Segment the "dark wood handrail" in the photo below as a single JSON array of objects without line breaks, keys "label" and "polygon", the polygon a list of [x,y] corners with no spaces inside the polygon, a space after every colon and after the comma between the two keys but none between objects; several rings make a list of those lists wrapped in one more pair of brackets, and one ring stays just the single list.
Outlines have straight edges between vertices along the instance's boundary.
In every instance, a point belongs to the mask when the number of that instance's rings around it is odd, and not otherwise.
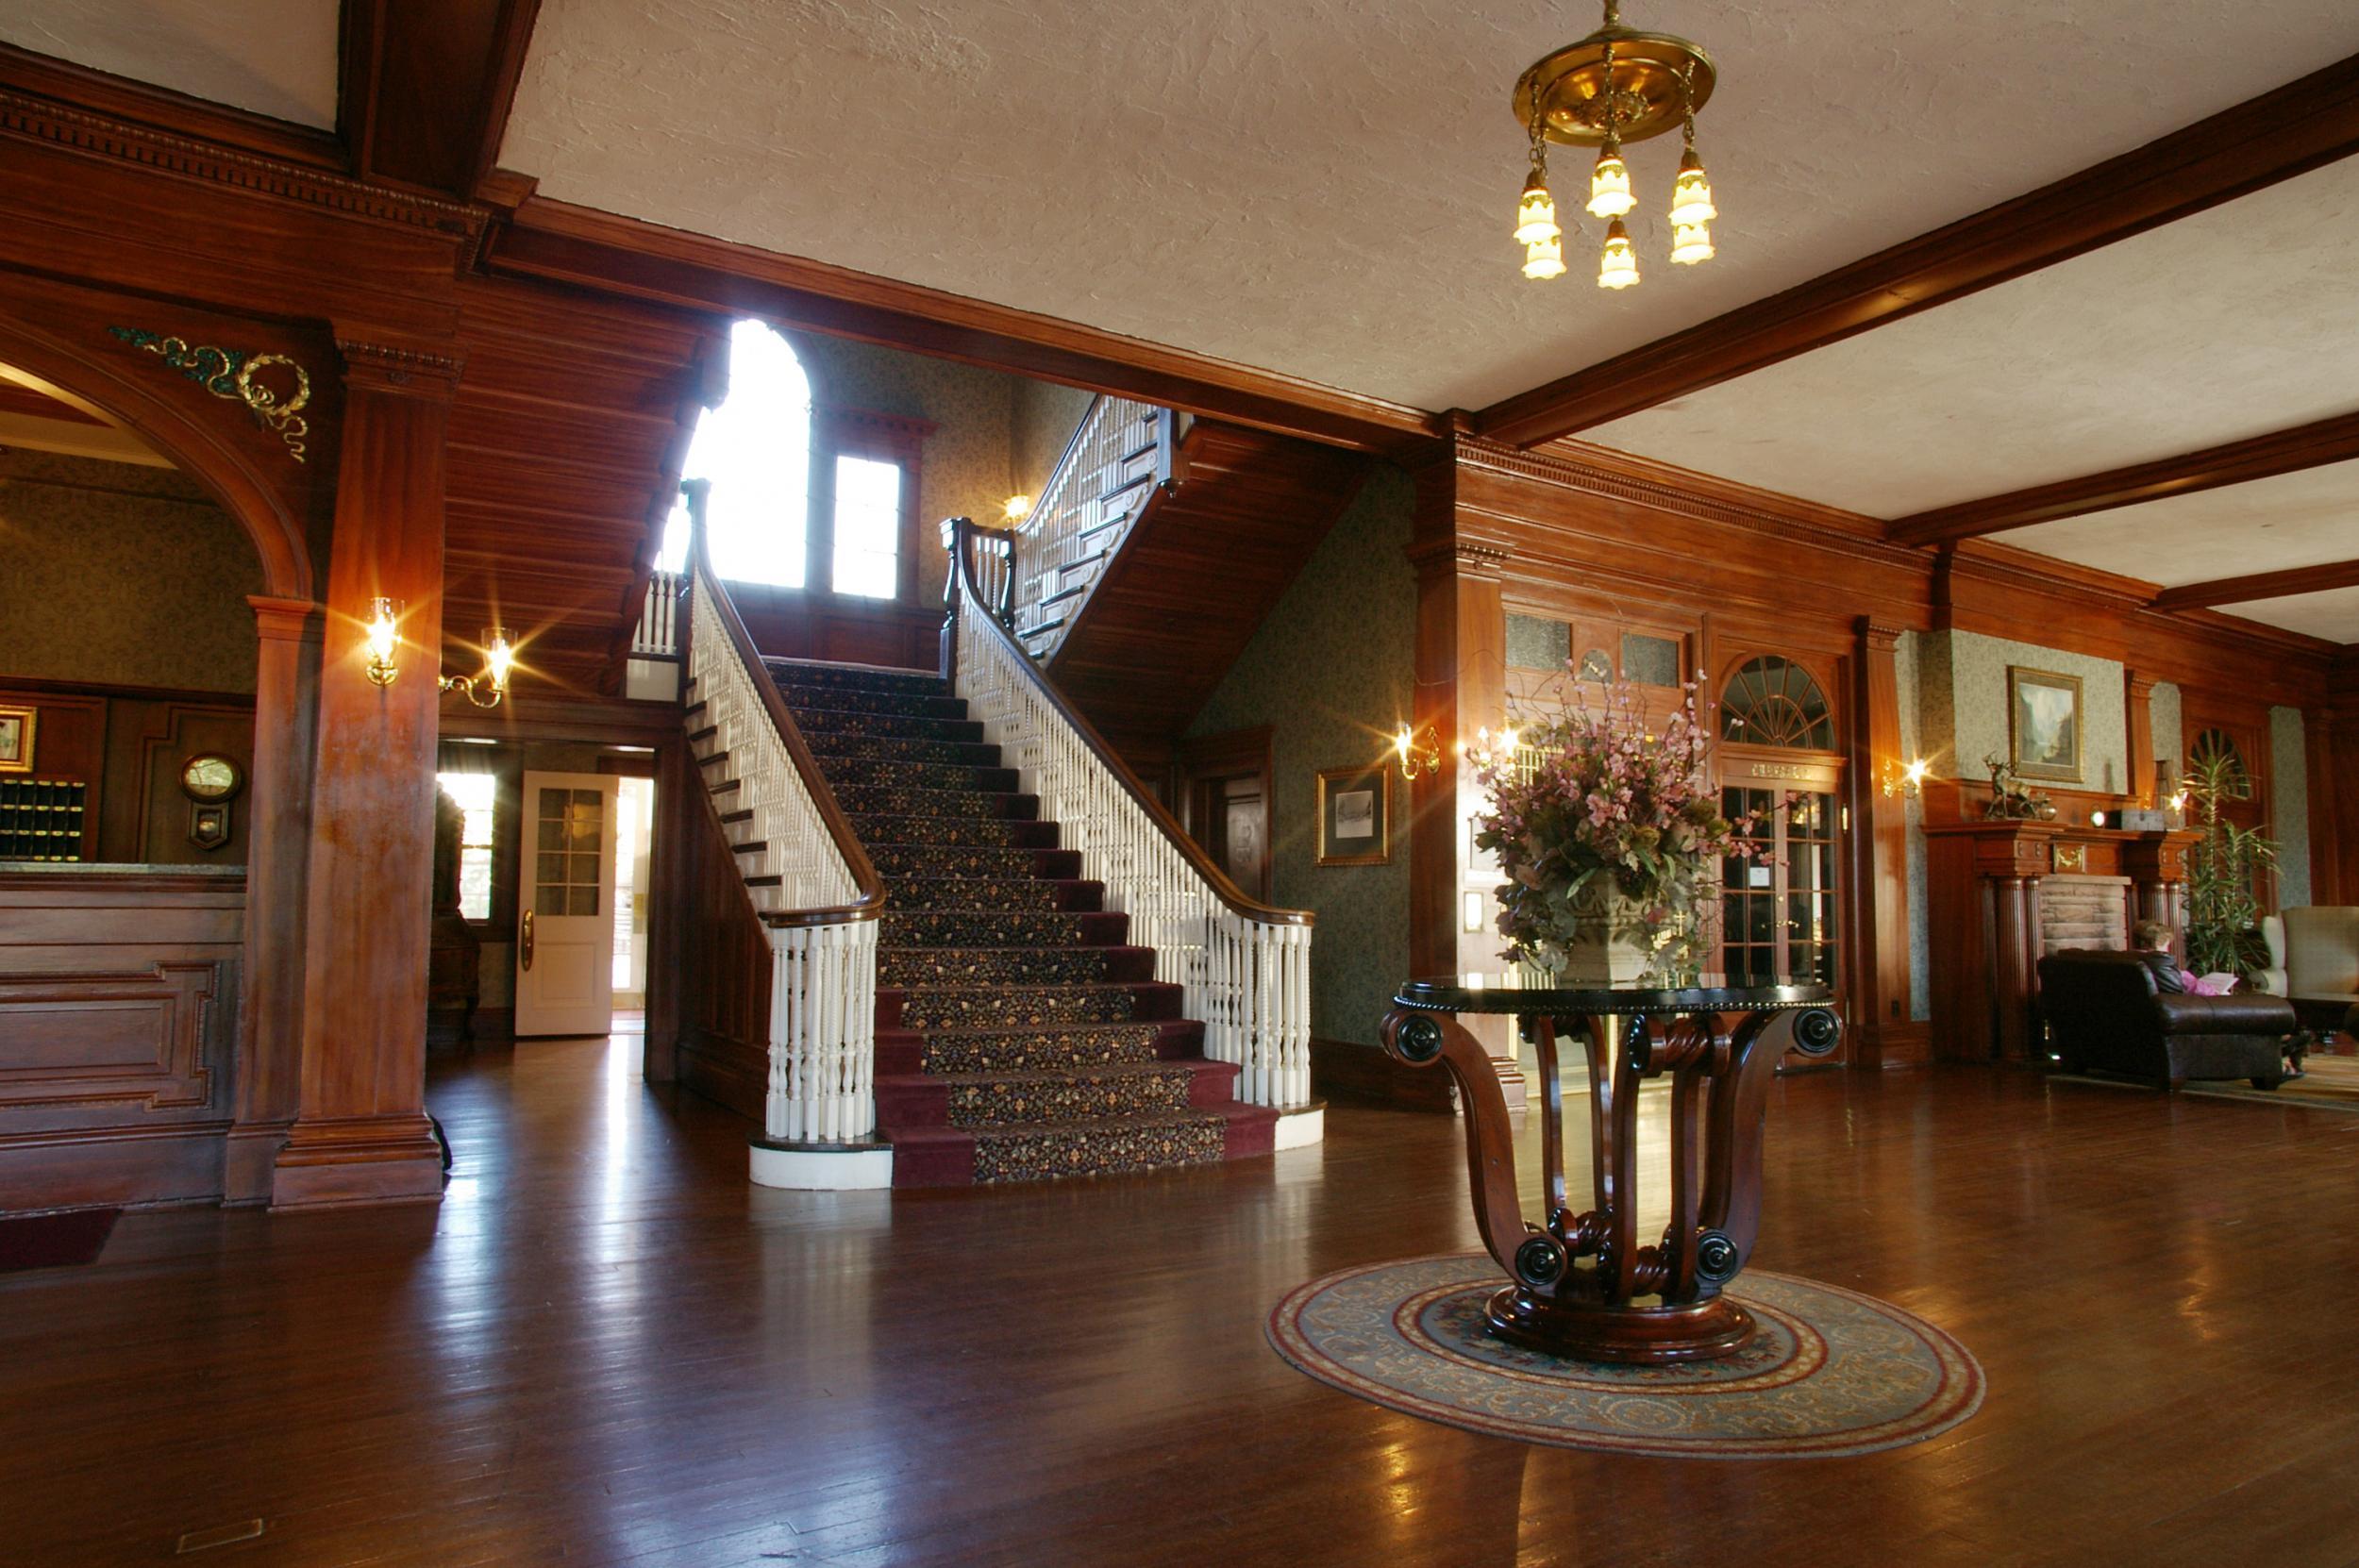
[{"label": "dark wood handrail", "polygon": [[691,563],[696,592],[711,592],[713,609],[840,855],[847,867],[859,895],[851,905],[794,911],[762,911],[760,918],[772,926],[796,927],[851,923],[877,919],[888,901],[883,882],[825,778],[728,592],[711,568],[707,548],[705,520],[710,481],[694,479],[683,484],[691,517]]},{"label": "dark wood handrail", "polygon": [[[1090,724],[1046,677],[1007,627],[988,612],[976,619],[1004,647],[1063,720],[1071,726],[1096,758],[1124,788],[1165,839],[1206,882],[1230,911],[1263,924],[1312,926],[1315,919],[1313,911],[1282,909],[1264,905],[1244,893],[1142,784]],[[955,650],[955,628],[966,604],[987,602],[972,574],[972,542],[984,537],[1013,538],[1011,530],[983,528],[966,517],[945,520],[945,527],[951,537],[951,568],[961,588],[950,607],[953,633],[945,642]]]}]

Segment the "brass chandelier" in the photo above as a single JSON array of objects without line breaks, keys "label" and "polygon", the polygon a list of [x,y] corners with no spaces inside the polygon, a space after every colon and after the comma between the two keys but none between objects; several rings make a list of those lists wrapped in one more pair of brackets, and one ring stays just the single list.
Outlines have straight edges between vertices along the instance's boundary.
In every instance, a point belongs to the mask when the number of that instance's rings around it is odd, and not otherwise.
[{"label": "brass chandelier", "polygon": [[1541,280],[1563,275],[1562,233],[1547,181],[1547,143],[1599,146],[1585,209],[1609,221],[1599,264],[1598,286],[1618,291],[1640,282],[1637,258],[1622,217],[1636,206],[1622,146],[1682,128],[1684,148],[1668,209],[1674,234],[1671,261],[1693,265],[1714,257],[1709,222],[1717,215],[1703,165],[1695,148],[1696,113],[1710,97],[1717,75],[1713,60],[1699,46],[1683,39],[1629,28],[1620,22],[1618,0],[1606,0],[1601,28],[1539,59],[1523,73],[1515,85],[1513,108],[1530,137],[1531,170],[1522,191],[1514,237],[1525,246],[1524,276]]}]

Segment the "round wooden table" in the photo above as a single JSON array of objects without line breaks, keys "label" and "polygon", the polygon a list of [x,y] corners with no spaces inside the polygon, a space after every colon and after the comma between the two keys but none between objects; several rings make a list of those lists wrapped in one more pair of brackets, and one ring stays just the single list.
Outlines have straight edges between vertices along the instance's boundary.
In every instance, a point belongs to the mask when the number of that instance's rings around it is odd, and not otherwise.
[{"label": "round wooden table", "polygon": [[[1527,987],[1511,978],[1479,986],[1454,978],[1413,981],[1402,988],[1381,1027],[1386,1051],[1409,1065],[1441,1064],[1456,1081],[1464,1109],[1470,1182],[1480,1234],[1510,1280],[1488,1303],[1490,1327],[1512,1342],[1583,1359],[1650,1364],[1715,1359],[1740,1351],[1756,1332],[1751,1314],[1721,1293],[1748,1259],[1758,1232],[1763,1131],[1769,1081],[1786,1050],[1822,1058],[1835,1051],[1842,1028],[1824,986],[1602,991]],[[1455,1020],[1461,1012],[1516,1015],[1535,1047],[1544,1100],[1544,1223],[1526,1221],[1515,1174],[1511,1116],[1486,1048]],[[1671,1220],[1658,1243],[1640,1245],[1636,1181],[1638,1087],[1667,1073],[1671,1076]],[[1595,1208],[1575,1214],[1566,1200],[1557,1035],[1577,1034],[1588,1053]]]}]

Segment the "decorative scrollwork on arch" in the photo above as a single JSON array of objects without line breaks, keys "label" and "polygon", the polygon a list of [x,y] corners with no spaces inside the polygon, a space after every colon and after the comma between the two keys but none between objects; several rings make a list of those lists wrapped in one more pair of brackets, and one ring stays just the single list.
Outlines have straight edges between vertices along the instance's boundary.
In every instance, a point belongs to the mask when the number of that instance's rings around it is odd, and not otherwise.
[{"label": "decorative scrollwork on arch", "polygon": [[1720,732],[1724,740],[1751,744],[1826,751],[1836,749],[1832,715],[1822,689],[1804,668],[1782,656],[1769,655],[1748,660],[1730,680],[1722,692]]},{"label": "decorative scrollwork on arch", "polygon": [[[226,349],[211,345],[191,345],[182,338],[115,325],[109,332],[134,347],[155,355],[216,397],[243,404],[261,425],[278,434],[294,461],[304,462],[309,425],[301,411],[308,405],[311,392],[309,375],[299,363],[282,355]],[[261,379],[261,372],[284,370],[286,379],[283,392]]]}]

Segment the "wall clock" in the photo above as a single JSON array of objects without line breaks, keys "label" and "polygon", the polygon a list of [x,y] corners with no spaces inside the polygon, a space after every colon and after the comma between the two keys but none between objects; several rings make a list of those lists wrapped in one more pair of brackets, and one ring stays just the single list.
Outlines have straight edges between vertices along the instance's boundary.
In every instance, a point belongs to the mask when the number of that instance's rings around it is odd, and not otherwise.
[{"label": "wall clock", "polygon": [[226,802],[235,796],[245,782],[243,770],[233,758],[219,754],[203,754],[191,757],[184,761],[180,776],[180,787],[192,801],[207,804]]}]

